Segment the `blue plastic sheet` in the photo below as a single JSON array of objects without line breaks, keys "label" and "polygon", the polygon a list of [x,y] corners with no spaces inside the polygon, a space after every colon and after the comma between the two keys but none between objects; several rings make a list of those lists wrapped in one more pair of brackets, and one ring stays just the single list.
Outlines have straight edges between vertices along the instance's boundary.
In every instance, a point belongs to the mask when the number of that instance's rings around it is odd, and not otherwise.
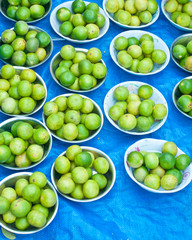
[{"label": "blue plastic sheet", "polygon": [[[162,92],[168,102],[169,110],[168,118],[163,127],[154,133],[143,136],[132,136],[119,131],[112,126],[105,117],[104,121],[104,125],[97,137],[83,144],[85,146],[90,146],[98,148],[108,154],[115,164],[117,175],[116,181],[112,190],[103,198],[95,202],[89,203],[76,203],[63,198],[59,194],[59,210],[53,222],[45,229],[35,234],[27,236],[17,236],[17,239],[30,240],[44,239],[51,240],[58,240],[62,239],[69,240],[109,240],[113,239],[118,240],[147,240],[151,239],[156,240],[176,240],[191,239],[192,231],[192,210],[191,206],[192,198],[192,193],[191,184],[181,191],[173,194],[157,194],[151,193],[141,188],[129,178],[124,168],[123,160],[126,149],[135,142],[146,137],[168,140],[173,141],[185,152],[191,156],[191,145],[192,121],[180,113],[175,107],[172,101],[172,91],[176,83],[185,77],[189,76],[188,73],[178,68],[172,60],[166,68],[161,73],[146,77],[140,77],[132,75],[122,70],[112,61],[109,51],[110,42],[115,36],[125,30],[110,21],[110,29],[104,37],[97,41],[87,44],[80,45],[76,44],[71,44],[75,47],[80,47],[87,48],[96,47],[100,48],[103,54],[103,58],[108,68],[108,73],[106,82],[98,89],[86,95],[98,103],[102,110],[104,98],[107,92],[115,85],[124,81],[140,81],[148,83],[152,85]],[[54,41],[54,49],[51,58],[43,65],[34,70],[41,75],[47,84],[48,92],[48,101],[56,96],[67,92],[55,83],[51,77],[49,69],[50,62],[52,58],[60,49],[63,45],[71,43],[64,40]],[[144,30],[152,32],[164,40],[169,48],[175,38],[185,33],[172,26],[165,18],[161,12],[159,18],[156,23]],[[64,151],[70,145],[61,142],[53,138],[53,146],[49,155],[43,163],[32,169],[32,171],[41,171],[45,173],[50,181],[50,173],[52,164],[58,155]],[[53,40],[59,38],[52,29],[49,22],[49,16],[34,25],[44,29],[52,36]],[[8,28],[13,27],[14,23],[7,20],[1,14],[0,19],[0,32]],[[0,180],[15,172],[0,167]],[[42,110],[32,116],[42,120]],[[53,0],[53,8],[64,1],[59,0]],[[0,121],[4,121],[8,118],[0,113]],[[102,0],[98,0],[97,2],[102,8]],[[0,239],[5,239],[1,232]],[[161,1],[157,0],[159,6]]]}]

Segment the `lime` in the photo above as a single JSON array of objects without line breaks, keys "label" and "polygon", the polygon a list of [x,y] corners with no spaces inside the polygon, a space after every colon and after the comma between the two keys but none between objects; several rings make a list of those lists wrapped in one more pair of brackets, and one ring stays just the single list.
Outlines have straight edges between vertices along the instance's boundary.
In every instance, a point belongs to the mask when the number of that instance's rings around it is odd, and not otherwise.
[{"label": "lime", "polygon": [[174,46],[172,51],[173,55],[176,59],[180,59],[184,58],[187,52],[187,51],[186,47],[180,44],[178,44]]},{"label": "lime", "polygon": [[36,51],[39,47],[39,42],[37,38],[29,38],[31,39],[27,40],[26,45],[26,49],[27,51],[32,53],[36,52]]},{"label": "lime", "polygon": [[88,128],[88,129],[93,131],[97,129],[101,126],[101,119],[99,115],[94,113],[90,113],[90,115],[89,113],[85,119],[85,127]]},{"label": "lime", "polygon": [[16,12],[15,15],[17,20],[21,20],[26,21],[29,19],[30,15],[30,10],[26,7],[19,7]]},{"label": "lime", "polygon": [[94,23],[100,28],[104,27],[106,21],[104,16],[103,15],[98,13],[97,16],[97,21]]},{"label": "lime", "polygon": [[73,26],[71,22],[67,21],[63,23],[62,23],[59,28],[59,32],[64,36],[68,36],[72,33],[73,29]]},{"label": "lime", "polygon": [[173,154],[165,152],[165,153],[162,154],[159,159],[160,163],[160,166],[165,169],[168,170],[174,167],[176,162],[176,160]]},{"label": "lime", "polygon": [[27,57],[25,53],[22,51],[15,51],[12,56],[11,61],[13,65],[20,66],[24,66],[26,62]]},{"label": "lime", "polygon": [[29,30],[25,36],[25,39],[26,41],[31,38],[35,38],[37,34],[37,31],[33,30],[30,30],[30,32]]},{"label": "lime", "polygon": [[75,160],[74,161],[77,167],[78,166],[84,167],[86,168],[90,166],[92,162],[92,158],[90,154],[87,152],[84,151],[80,153],[75,156]]},{"label": "lime", "polygon": [[2,132],[2,133],[4,140],[4,144],[8,146],[13,139],[14,139],[13,135],[9,132],[7,131],[6,131]]},{"label": "lime", "polygon": [[71,193],[71,196],[76,199],[80,199],[80,200],[84,198],[82,187],[82,185],[80,184],[76,184],[74,189]]},{"label": "lime", "polygon": [[11,58],[13,54],[14,51],[12,46],[8,44],[4,44],[0,46],[0,58],[4,59],[2,60],[7,60]]},{"label": "lime", "polygon": [[9,65],[4,65],[1,69],[1,77],[5,79],[11,79],[15,74],[15,70],[13,66]]},{"label": "lime", "polygon": [[98,4],[94,3],[89,3],[86,7],[86,9],[90,9],[97,12],[98,13],[99,12],[99,8]]},{"label": "lime", "polygon": [[176,11],[176,10],[178,6],[178,2],[176,1],[170,1],[166,2],[165,6],[164,6],[166,11],[168,12],[172,12]]},{"label": "lime", "polygon": [[11,45],[12,45],[12,46],[15,52],[16,51],[24,51],[26,47],[26,41],[22,38],[18,38],[14,40]]},{"label": "lime", "polygon": [[62,85],[67,87],[72,85],[75,81],[76,78],[74,74],[70,71],[66,71],[60,75],[59,79]]},{"label": "lime", "polygon": [[126,53],[128,52],[122,52],[123,53],[121,54],[120,54],[121,52],[120,51],[117,56],[118,62],[122,67],[126,68],[130,68],[132,64],[133,60],[131,56],[128,54]]},{"label": "lime", "polygon": [[150,153],[146,153],[144,156],[144,160],[146,167],[150,169],[154,169],[158,167],[159,163],[159,159],[157,155],[155,153],[149,152]]},{"label": "lime", "polygon": [[87,24],[86,27],[88,34],[88,39],[98,38],[97,37],[99,36],[100,32],[99,28],[96,24],[90,23],[91,24]]},{"label": "lime", "polygon": [[147,10],[142,12],[139,14],[139,19],[140,19],[142,23],[147,24],[151,22],[152,20],[152,14],[148,11]]},{"label": "lime", "polygon": [[44,173],[40,172],[34,172],[34,174],[33,172],[29,178],[29,181],[32,185],[32,183],[36,185],[40,188],[46,187],[45,186],[47,183],[47,179]]},{"label": "lime", "polygon": [[192,79],[186,79],[182,80],[179,84],[179,90],[182,91],[180,92],[184,94],[188,94],[192,93]]},{"label": "lime", "polygon": [[67,98],[67,104],[70,109],[75,110],[80,110],[82,107],[83,103],[83,99],[80,95],[76,94],[73,94]]},{"label": "lime", "polygon": [[12,42],[16,37],[16,33],[12,30],[10,29],[8,29],[4,31],[1,35],[1,39],[3,43],[7,43],[8,44]]},{"label": "lime", "polygon": [[48,34],[44,32],[39,32],[36,36],[36,37],[39,41],[39,46],[43,48],[47,47],[49,44],[51,40]]},{"label": "lime", "polygon": [[34,109],[36,105],[36,102],[30,97],[23,97],[25,98],[21,98],[19,101],[19,109],[22,111],[20,112],[27,113],[31,113]]},{"label": "lime", "polygon": [[186,13],[180,13],[176,19],[176,23],[179,25],[183,27],[188,27],[190,23],[191,20],[189,15]]},{"label": "lime", "polygon": [[26,58],[26,65],[30,67],[33,66],[37,65],[39,63],[39,59],[37,55],[35,54],[37,53],[27,53]]},{"label": "lime", "polygon": [[101,79],[105,77],[107,73],[107,69],[105,65],[102,63],[95,63],[93,66],[92,75],[97,79]]},{"label": "lime", "polygon": [[80,124],[76,127],[78,128],[78,133],[77,140],[81,140],[85,139],[89,137],[89,131],[85,126],[84,124]]},{"label": "lime", "polygon": [[27,140],[31,138],[33,135],[33,129],[32,125],[26,122],[22,122],[24,123],[20,123],[17,127],[17,136],[23,139],[23,140]]},{"label": "lime", "polygon": [[144,184],[148,187],[156,190],[160,188],[160,177],[157,175],[153,174],[149,174],[149,176],[148,174],[144,180]]},{"label": "lime", "polygon": [[97,20],[97,12],[91,9],[87,9],[87,11],[86,9],[83,15],[83,17],[86,23],[95,23]]},{"label": "lime", "polygon": [[71,15],[71,14],[70,10],[64,7],[63,7],[59,9],[58,10],[56,14],[57,19],[62,22],[68,21],[70,19]]},{"label": "lime", "polygon": [[21,80],[26,80],[32,83],[33,82],[36,80],[36,74],[34,70],[30,69],[25,69],[21,72],[20,76]]},{"label": "lime", "polygon": [[163,176],[161,180],[161,187],[166,190],[171,190],[175,188],[178,184],[177,178],[173,175],[169,174],[167,174]]},{"label": "lime", "polygon": [[72,66],[73,62],[70,60],[62,60],[59,65],[59,67],[63,66],[68,68],[68,69]]},{"label": "lime", "polygon": [[141,43],[146,40],[148,40],[153,41],[153,37],[151,35],[147,34],[144,34],[140,37],[139,42]]},{"label": "lime", "polygon": [[120,10],[117,16],[117,21],[122,24],[125,25],[129,25],[131,21],[131,14],[127,11],[122,10],[121,12]]},{"label": "lime", "polygon": [[163,50],[155,49],[152,53],[152,58],[153,62],[157,63],[158,64],[163,64],[166,60],[167,58],[166,54]]},{"label": "lime", "polygon": [[70,60],[74,58],[75,57],[76,51],[74,47],[70,45],[66,45],[62,47],[60,51],[60,53],[61,57],[65,60]]},{"label": "lime", "polygon": [[79,82],[79,85],[80,89],[84,90],[88,90],[92,88],[93,86],[93,78],[92,76],[87,74],[84,74],[80,76],[79,80],[78,84]]},{"label": "lime", "polygon": [[12,18],[13,19],[17,18],[16,17],[16,12],[18,8],[17,6],[10,6],[7,8],[7,12],[6,12],[8,17]]},{"label": "lime", "polygon": [[27,220],[27,217],[22,217],[24,218],[17,218],[15,222],[15,224],[16,228],[20,230],[24,230],[28,228],[30,226]]},{"label": "lime", "polygon": [[72,9],[74,13],[83,13],[86,7],[86,6],[83,0],[75,0],[72,4]]},{"label": "lime", "polygon": [[145,177],[149,174],[149,173],[146,167],[142,166],[141,167],[134,169],[133,174],[136,180],[140,182],[144,182]]},{"label": "lime", "polygon": [[4,214],[9,210],[10,206],[10,202],[4,197],[0,196],[0,214]]},{"label": "lime", "polygon": [[27,157],[30,161],[35,162],[37,162],[41,160],[43,156],[44,152],[43,148],[39,145],[35,144],[33,144],[29,146],[26,152]]},{"label": "lime", "polygon": [[135,116],[131,114],[125,114],[121,116],[118,121],[118,124],[120,128],[127,131],[131,130],[135,128],[137,123],[137,120]]},{"label": "lime", "polygon": [[2,79],[0,81],[0,90],[7,91],[10,89],[10,84],[8,80]]},{"label": "lime", "polygon": [[135,45],[139,45],[139,40],[135,37],[131,37],[127,39],[128,41],[128,46]]},{"label": "lime", "polygon": [[140,46],[136,45],[132,45],[130,46],[129,46],[127,50],[128,54],[130,54],[132,58],[139,58],[142,54],[142,50]]},{"label": "lime", "polygon": [[124,112],[124,111],[120,106],[116,105],[115,105],[110,108],[108,113],[109,113],[110,118],[114,120],[114,121],[118,121],[121,116],[123,116]]},{"label": "lime", "polygon": [[98,174],[94,174],[92,177],[92,179],[96,181],[99,186],[99,188],[100,190],[105,188],[107,184],[107,179],[104,175],[97,173]]},{"label": "lime", "polygon": [[171,20],[176,23],[176,20],[178,16],[180,13],[179,11],[176,11],[172,13],[171,16]]},{"label": "lime", "polygon": [[74,65],[76,63],[78,63],[83,60],[87,58],[86,57],[85,53],[81,52],[76,52],[74,59],[73,57],[73,61]]},{"label": "lime", "polygon": [[88,174],[87,170],[83,167],[75,167],[72,171],[72,178],[74,182],[78,184],[82,184],[86,182],[87,182],[88,178]]},{"label": "lime", "polygon": [[23,139],[19,138],[14,138],[10,143],[9,147],[12,153],[12,154],[17,155],[18,155],[22,154],[25,150],[25,141]]},{"label": "lime", "polygon": [[50,189],[46,189],[42,191],[40,199],[41,205],[47,208],[49,208],[53,207],[56,203],[57,199],[56,200],[56,196],[53,190]]},{"label": "lime", "polygon": [[74,28],[72,33],[77,40],[83,40],[87,39],[88,35],[88,31],[86,27],[82,26],[78,26]]},{"label": "lime", "polygon": [[33,4],[30,8],[30,14],[32,18],[37,19],[42,17],[45,13],[45,8],[43,6],[36,4],[34,6]]},{"label": "lime", "polygon": [[74,161],[77,154],[81,153],[82,151],[81,147],[77,145],[73,145],[69,147],[68,147],[66,151],[66,155],[67,157],[70,161]]},{"label": "lime", "polygon": [[161,104],[157,104],[153,107],[153,111],[152,115],[154,119],[161,120],[167,115],[167,109],[165,105]]},{"label": "lime", "polygon": [[162,153],[167,152],[173,154],[175,157],[177,153],[177,147],[175,143],[171,142],[170,143],[169,141],[165,143],[162,148]]},{"label": "lime", "polygon": [[153,108],[150,102],[149,102],[145,100],[144,101],[143,100],[139,106],[139,113],[140,115],[148,117],[149,116],[152,114]]},{"label": "lime", "polygon": [[183,154],[179,155],[176,159],[176,165],[175,165],[177,169],[184,171],[182,170],[184,170],[190,165],[191,161],[190,157],[189,156],[185,154]]},{"label": "lime", "polygon": [[25,200],[32,202],[34,202],[38,200],[40,196],[40,189],[37,185],[33,184],[27,184],[29,185],[25,186],[22,192],[22,195]]},{"label": "lime", "polygon": [[149,117],[140,116],[137,118],[137,122],[136,126],[137,130],[142,131],[140,132],[145,132],[149,130],[151,126],[151,123],[149,119],[147,118]]},{"label": "lime", "polygon": [[157,175],[161,178],[165,175],[165,171],[162,167],[158,166],[157,168],[151,170],[150,173],[153,174]]},{"label": "lime", "polygon": [[156,1],[154,0],[148,0],[148,5],[147,9],[151,14],[155,14],[158,8],[158,5]]},{"label": "lime", "polygon": [[13,113],[16,107],[16,103],[15,99],[14,99],[10,97],[9,97],[5,99],[4,99],[1,104],[2,111],[6,113],[11,114]]},{"label": "lime", "polygon": [[4,145],[0,145],[0,152],[1,158],[0,159],[0,163],[4,163],[5,162],[11,157],[11,152],[8,146]]},{"label": "lime", "polygon": [[61,97],[57,97],[54,102],[56,103],[57,107],[55,108],[59,109],[57,110],[61,112],[65,110],[66,110],[67,106],[67,98],[63,96],[59,96]]},{"label": "lime", "polygon": [[67,123],[69,124],[65,124],[63,128],[63,134],[64,138],[70,141],[72,141],[77,138],[78,134],[78,130],[77,126],[73,123]]},{"label": "lime", "polygon": [[32,93],[31,95],[33,99],[37,101],[43,99],[45,97],[46,93],[46,91],[43,85],[39,84],[34,84],[32,88]]},{"label": "lime", "polygon": [[60,192],[64,194],[69,194],[73,192],[75,188],[75,184],[73,180],[70,178],[66,178],[66,176],[64,175],[58,180],[57,185],[57,186]]},{"label": "lime", "polygon": [[153,88],[151,86],[147,85],[143,85],[139,87],[138,90],[138,94],[140,98],[147,99],[151,97],[153,93]]},{"label": "lime", "polygon": [[55,161],[55,169],[58,173],[63,174],[68,173],[70,169],[70,161],[64,156],[59,156]]},{"label": "lime", "polygon": [[129,153],[127,160],[128,163],[130,167],[135,168],[141,167],[144,162],[144,159],[142,154],[141,153],[136,151],[131,151],[133,152]]},{"label": "lime", "polygon": [[177,179],[178,186],[182,181],[183,177],[183,176],[181,172],[177,169],[171,169],[167,171],[166,174],[167,175],[172,175],[176,177]]},{"label": "lime", "polygon": [[99,193],[99,187],[98,183],[94,180],[88,180],[83,186],[83,193],[86,198],[92,198],[96,197]]},{"label": "lime", "polygon": [[129,43],[128,39],[122,36],[123,37],[119,37],[115,39],[114,46],[116,50],[122,50],[127,49],[128,45],[129,45]]}]

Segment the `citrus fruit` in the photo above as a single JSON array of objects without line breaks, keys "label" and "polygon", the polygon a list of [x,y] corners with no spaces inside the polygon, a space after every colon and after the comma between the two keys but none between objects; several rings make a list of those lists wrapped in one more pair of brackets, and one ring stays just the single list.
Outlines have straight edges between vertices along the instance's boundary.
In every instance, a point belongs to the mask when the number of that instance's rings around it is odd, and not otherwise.
[{"label": "citrus fruit", "polygon": [[99,193],[99,187],[98,183],[94,180],[88,180],[87,182],[83,184],[83,193],[86,198],[92,198],[96,197]]},{"label": "citrus fruit", "polygon": [[154,169],[158,167],[159,163],[159,159],[157,155],[155,153],[149,152],[144,155],[144,160],[146,167],[150,169]]},{"label": "citrus fruit", "polygon": [[144,162],[144,159],[142,154],[141,153],[136,151],[131,151],[133,152],[129,153],[127,160],[128,163],[130,167],[135,168],[141,167]]},{"label": "citrus fruit", "polygon": [[170,143],[169,141],[165,143],[162,148],[162,153],[167,152],[173,154],[175,157],[177,153],[177,147],[175,143],[171,142]]},{"label": "citrus fruit", "polygon": [[8,44],[4,44],[0,46],[0,58],[4,59],[2,60],[7,60],[11,58],[13,54],[14,50],[12,46]]},{"label": "citrus fruit", "polygon": [[158,175],[154,174],[150,174],[146,176],[144,180],[144,185],[150,188],[157,190],[160,188],[160,177]]},{"label": "citrus fruit", "polygon": [[162,154],[159,159],[160,165],[161,167],[167,170],[171,169],[172,168],[175,166],[176,160],[173,154],[166,152]]},{"label": "citrus fruit", "polygon": [[177,169],[171,169],[167,171],[166,174],[166,175],[170,174],[168,175],[173,175],[177,178],[178,186],[182,181],[182,177],[183,179],[182,173]]},{"label": "citrus fruit", "polygon": [[164,175],[161,179],[161,187],[166,190],[171,190],[175,188],[178,184],[177,178],[173,175],[169,174]]},{"label": "citrus fruit", "polygon": [[44,32],[39,32],[38,34],[37,32],[36,38],[37,38],[39,42],[39,46],[42,48],[44,48],[48,46],[51,40],[48,34]]},{"label": "citrus fruit", "polygon": [[136,180],[140,182],[144,182],[145,177],[149,174],[149,173],[146,167],[142,166],[140,167],[139,167],[135,169],[134,168],[133,174]]},{"label": "citrus fruit", "polygon": [[175,164],[176,168],[183,171],[184,170],[190,165],[191,161],[190,157],[189,156],[185,154],[183,154],[179,155],[176,159],[176,163]]}]

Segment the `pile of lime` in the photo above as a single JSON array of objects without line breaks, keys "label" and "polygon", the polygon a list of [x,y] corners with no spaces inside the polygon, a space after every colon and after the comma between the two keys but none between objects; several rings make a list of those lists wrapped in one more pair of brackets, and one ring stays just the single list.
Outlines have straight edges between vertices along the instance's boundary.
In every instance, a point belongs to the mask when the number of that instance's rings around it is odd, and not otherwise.
[{"label": "pile of lime", "polygon": [[8,17],[9,17],[12,19],[26,21],[28,22],[42,18],[45,14],[46,10],[50,5],[50,0],[8,0],[8,4],[6,12]]},{"label": "pile of lime", "polygon": [[130,167],[134,169],[133,174],[135,178],[138,182],[144,183],[144,185],[150,188],[157,190],[161,187],[165,190],[171,190],[175,188],[182,183],[183,175],[183,171],[190,165],[191,161],[190,157],[185,154],[181,154],[177,156],[177,152],[178,150],[176,144],[172,142],[166,142],[163,146],[161,152],[153,152],[137,151],[133,151],[128,155],[127,162]]},{"label": "pile of lime", "polygon": [[120,128],[126,131],[136,130],[140,132],[144,132],[149,131],[155,121],[160,121],[164,119],[167,114],[167,107],[163,104],[157,104],[151,99],[150,99],[153,94],[153,87],[144,84],[138,88],[137,93],[129,93],[128,88],[124,86],[120,86],[115,89],[113,93],[113,96],[116,101],[116,103],[110,108],[108,113],[110,118],[117,123]]},{"label": "pile of lime", "polygon": [[10,65],[4,65],[1,69],[0,78],[1,76],[0,83],[0,104],[1,110],[7,114],[19,115],[20,114],[29,114],[33,112],[37,104],[45,98],[46,94],[46,90],[42,84],[38,80],[36,74],[33,70],[29,69],[20,70],[20,74],[14,67]]},{"label": "pile of lime", "polygon": [[58,10],[56,14],[57,20],[63,23],[60,26],[59,31],[62,35],[73,39],[80,40],[93,39],[98,37],[100,33],[100,28],[102,28],[105,24],[105,16],[99,13],[99,8],[98,4],[94,3],[90,3],[86,6],[85,2],[81,0],[75,0],[72,4],[72,12],[67,8],[63,7]]},{"label": "pile of lime", "polygon": [[189,0],[168,0],[165,5],[164,7],[167,12],[171,14],[171,16],[170,16],[172,21],[182,27],[184,27],[192,29],[192,2]]},{"label": "pile of lime", "polygon": [[78,94],[73,94],[68,97],[63,96],[59,96],[53,101],[48,102],[44,104],[43,110],[47,127],[56,134],[59,138],[64,139],[69,141],[78,140],[82,140],[86,139],[100,128],[101,124],[101,118],[95,111],[95,107],[93,103],[90,99],[84,98]]},{"label": "pile of lime", "polygon": [[163,50],[159,49],[154,49],[154,40],[152,36],[148,34],[144,34],[138,39],[135,37],[131,37],[127,38],[123,36],[116,38],[115,42],[114,43],[114,48],[118,51],[117,54],[117,60],[120,65],[125,68],[128,69],[133,72],[138,72],[144,74],[146,74],[150,72],[154,69],[154,64],[160,65],[164,64],[167,58],[166,54]]},{"label": "pile of lime", "polygon": [[30,122],[19,120],[14,123],[7,129],[0,133],[0,163],[3,164],[8,165],[11,167],[25,168],[42,160],[44,156],[45,152],[45,146],[49,145],[49,139],[50,139],[48,131],[42,126],[31,121]]},{"label": "pile of lime", "polygon": [[113,17],[116,21],[124,25],[133,26],[138,26],[147,24],[151,22],[153,18],[153,14],[157,13],[158,6],[157,2],[154,0],[125,0],[127,1],[121,0],[108,0],[106,4],[106,9],[109,13],[114,14]]},{"label": "pile of lime", "polygon": [[182,111],[186,113],[190,116],[192,117],[192,78],[190,79],[183,79],[179,84],[180,97],[177,100],[177,105]]},{"label": "pile of lime", "polygon": [[192,71],[192,40],[189,41],[185,44],[177,44],[173,47],[172,52],[173,55],[178,62],[179,62],[180,66],[184,68],[189,71]]},{"label": "pile of lime", "polygon": [[49,218],[50,213],[55,205],[57,201],[57,199],[54,191],[47,187],[47,179],[45,175],[41,172],[35,172],[29,177],[24,177],[26,178],[18,177],[18,179],[14,185],[4,187],[1,193],[0,198],[0,213],[2,217],[2,220],[6,223],[8,227],[15,227],[19,230],[23,231],[29,228],[35,228],[39,229],[45,226]]},{"label": "pile of lime", "polygon": [[19,21],[17,22],[16,22],[13,30],[9,29],[5,30],[1,35],[0,58],[14,66],[25,66],[32,67],[38,64],[44,60],[47,56],[47,48],[50,44],[51,39],[50,38],[48,34],[44,32],[40,32],[39,30],[29,30],[29,27],[27,23],[23,21]]},{"label": "pile of lime", "polygon": [[98,84],[105,78],[107,73],[107,69],[105,65],[101,61],[102,57],[102,53],[99,49],[94,47],[88,50],[88,52],[86,53],[80,51],[76,51],[74,47],[70,45],[64,45],[60,51],[60,55],[62,59],[58,65],[57,69],[55,71],[55,76],[63,86],[72,90],[89,90],[93,88]]},{"label": "pile of lime", "polygon": [[91,199],[96,197],[102,192],[104,192],[108,182],[107,175],[109,168],[109,164],[108,160],[104,157],[90,151],[82,150],[81,146],[75,145],[71,145],[66,151],[65,156],[59,156],[55,161],[55,170],[58,174],[57,186],[60,192],[64,194],[70,194],[71,197],[75,199]]}]

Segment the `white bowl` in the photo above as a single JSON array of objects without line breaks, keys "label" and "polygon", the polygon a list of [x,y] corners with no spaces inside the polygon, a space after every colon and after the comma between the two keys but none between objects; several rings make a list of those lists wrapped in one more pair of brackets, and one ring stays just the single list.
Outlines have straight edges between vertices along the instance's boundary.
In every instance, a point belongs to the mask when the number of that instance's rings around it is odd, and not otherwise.
[{"label": "white bowl", "polygon": [[[69,195],[61,193],[57,187],[56,183],[61,176],[61,174],[57,173],[55,169],[55,163],[53,163],[51,171],[51,179],[53,184],[55,188],[61,195],[69,200],[76,202],[90,202],[95,201],[105,196],[112,188],[115,182],[116,176],[116,170],[112,160],[110,159],[108,155],[98,149],[91,147],[83,146],[80,148],[84,151],[88,151],[91,152],[98,157],[102,157],[106,158],[109,164],[109,170],[105,175],[108,181],[108,182],[105,188],[101,190],[100,191],[99,195],[97,197],[90,199],[83,199],[81,200],[73,198]],[[60,156],[65,156],[66,152],[66,151],[59,155]]]},{"label": "white bowl", "polygon": [[[171,13],[167,12],[164,7],[167,1],[168,3],[168,0],[162,0],[161,5],[161,9],[164,15],[173,26],[181,30],[185,31],[192,32],[192,29],[185,27],[183,27],[177,24],[171,20]],[[192,1],[192,0],[189,0],[191,1]]]},{"label": "white bowl", "polygon": [[[129,82],[125,82],[118,84],[111,89],[110,90],[106,95],[104,101],[104,111],[107,118],[111,124],[119,130],[125,133],[135,135],[143,135],[151,133],[156,131],[160,128],[162,127],[166,120],[168,115],[168,105],[164,97],[157,89],[150,85],[146,83],[134,81],[127,81]],[[156,120],[150,129],[150,130],[145,132],[141,132],[136,129],[130,130],[132,131],[127,131],[120,128],[116,122],[111,119],[108,113],[110,108],[117,102],[115,98],[113,97],[113,93],[116,88],[120,86],[123,86],[129,89],[129,93],[137,93],[138,88],[143,85],[148,85],[152,87],[153,89],[153,94],[151,98],[156,104],[163,104],[166,106],[167,110],[167,114],[164,118],[164,119],[157,121]]]},{"label": "white bowl", "polygon": [[[58,197],[57,192],[54,188],[52,184],[47,180],[47,183],[45,187],[46,189],[50,189],[54,191],[56,198],[56,203],[53,207],[49,209],[49,214],[46,225],[44,227],[40,228],[35,228],[31,226],[28,229],[24,230],[20,230],[16,228],[14,224],[8,224],[3,221],[2,217],[0,217],[0,226],[10,232],[23,235],[32,234],[40,231],[47,227],[53,220],[55,217],[58,211],[59,201]],[[14,187],[17,180],[22,179],[20,178],[28,179],[32,174],[32,172],[22,172],[18,173],[15,173],[11,175],[8,176],[1,181],[0,182],[0,188],[1,192],[5,187]]]},{"label": "white bowl", "polygon": [[[67,40],[71,42],[78,43],[88,43],[97,40],[105,35],[109,28],[109,20],[104,11],[102,10],[104,9],[99,8],[99,13],[103,15],[104,16],[106,21],[105,20],[105,25],[101,28],[100,29],[100,33],[98,37],[93,39],[82,40],[78,40],[72,39],[69,37],[64,36],[59,32],[59,28],[61,24],[61,22],[57,20],[56,14],[59,9],[63,7],[65,7],[69,9],[72,13],[72,5],[73,1],[68,1],[59,5],[55,8],[53,10],[50,17],[50,23],[53,29],[58,35]],[[87,6],[90,2],[84,1]]]},{"label": "white bowl", "polygon": [[178,45],[179,44],[184,45],[186,47],[188,43],[188,42],[192,40],[192,33],[186,33],[188,34],[184,34],[175,39],[172,44],[170,49],[171,55],[172,60],[174,61],[176,65],[182,69],[187,72],[192,73],[192,71],[188,70],[187,69],[183,67],[179,64],[181,60],[177,59],[173,56],[173,50],[174,46]]},{"label": "white bowl", "polygon": [[[37,101],[37,103],[34,109],[31,113],[21,113],[18,115],[6,113],[3,111],[2,110],[0,106],[0,113],[4,114],[10,117],[17,117],[24,116],[26,117],[36,113],[37,112],[41,109],[45,102],[47,98],[47,89],[46,85],[44,81],[39,74],[35,72],[36,74],[36,78],[35,82],[32,83],[35,84],[41,84],[45,89],[45,97],[42,99]],[[15,72],[20,75],[21,71],[26,70],[24,69],[28,69],[28,68],[16,66],[14,66]],[[1,74],[0,76],[1,78]]]},{"label": "white bowl", "polygon": [[[58,137],[53,130],[49,130],[54,137],[63,142],[68,143],[77,144],[88,141],[95,137],[101,130],[103,125],[104,120],[102,111],[97,103],[94,101],[92,99],[80,94],[77,95],[79,95],[84,99],[88,99],[92,101],[94,105],[94,109],[93,109],[92,113],[95,113],[99,115],[101,119],[101,124],[99,128],[91,132],[88,138],[81,140],[75,140],[71,141]],[[74,94],[72,93],[67,93],[69,94],[65,94],[57,96],[49,101],[53,102],[57,97],[63,96],[64,97],[68,97]],[[43,112],[42,116],[43,122],[47,127],[46,122],[47,117],[46,117]]]},{"label": "white bowl", "polygon": [[[135,75],[142,76],[152,75],[157,73],[161,71],[168,65],[170,58],[170,54],[169,49],[166,44],[162,39],[155,35],[151,33],[146,31],[136,30],[128,30],[130,31],[126,31],[119,34],[114,38],[113,39],[110,45],[110,54],[114,62],[121,68],[125,71]],[[158,49],[162,50],[166,53],[167,57],[167,58],[164,64],[160,65],[158,64],[154,64],[154,68],[153,68],[152,72],[146,73],[147,74],[140,73],[136,73],[125,68],[120,65],[117,60],[117,55],[118,51],[114,48],[114,43],[117,38],[122,36],[127,38],[131,37],[135,37],[139,39],[144,34],[148,34],[153,37],[154,41],[154,49]]]},{"label": "white bowl", "polygon": [[108,0],[103,0],[103,8],[106,14],[110,19],[112,21],[118,25],[123,28],[130,29],[139,29],[143,28],[148,27],[157,21],[157,20],[159,16],[160,12],[159,5],[157,11],[152,16],[152,21],[147,24],[140,23],[142,24],[139,26],[131,26],[122,24],[117,21],[113,18],[114,14],[113,13],[109,13],[106,9],[106,4]]},{"label": "white bowl", "polygon": [[[192,177],[192,164],[189,165],[185,170],[186,171],[182,171],[183,175],[183,179],[180,185],[178,185],[175,189],[171,190],[165,190],[161,187],[157,190],[152,189],[146,186],[142,183],[138,182],[135,178],[133,174],[133,168],[130,167],[127,162],[127,158],[129,153],[133,151],[140,151],[157,152],[161,152],[161,150],[165,142],[168,142],[164,140],[153,139],[151,138],[147,138],[139,141],[138,141],[129,147],[125,153],[124,158],[124,165],[128,175],[129,175],[129,177],[141,187],[148,191],[156,193],[172,193],[177,192],[181,190],[187,186],[191,181]],[[178,151],[176,157],[182,154],[186,154],[178,148],[177,147]]]},{"label": "white bowl", "polygon": [[[177,104],[178,98],[182,96],[183,95],[180,91],[179,89],[179,85],[180,83],[183,79],[181,81],[176,84],[173,90],[172,95],[173,102],[175,106],[178,110],[179,111],[184,115],[189,118],[192,119],[192,116],[191,116],[184,112],[179,108]],[[192,79],[192,76],[188,76],[190,77],[183,78],[186,79]]]},{"label": "white bowl", "polygon": [[[106,76],[102,79],[97,79],[97,85],[95,87],[88,90],[74,90],[67,87],[66,87],[60,83],[60,82],[57,78],[56,79],[55,72],[58,67],[60,62],[63,60],[61,56],[60,57],[60,52],[58,52],[53,58],[50,64],[50,70],[52,77],[56,83],[66,90],[78,93],[90,92],[97,89],[98,88],[105,82],[107,75],[106,73]],[[79,48],[75,48],[76,52],[82,52],[86,54],[88,51],[88,49]],[[99,62],[103,63],[106,67],[106,65],[102,58]]]}]

